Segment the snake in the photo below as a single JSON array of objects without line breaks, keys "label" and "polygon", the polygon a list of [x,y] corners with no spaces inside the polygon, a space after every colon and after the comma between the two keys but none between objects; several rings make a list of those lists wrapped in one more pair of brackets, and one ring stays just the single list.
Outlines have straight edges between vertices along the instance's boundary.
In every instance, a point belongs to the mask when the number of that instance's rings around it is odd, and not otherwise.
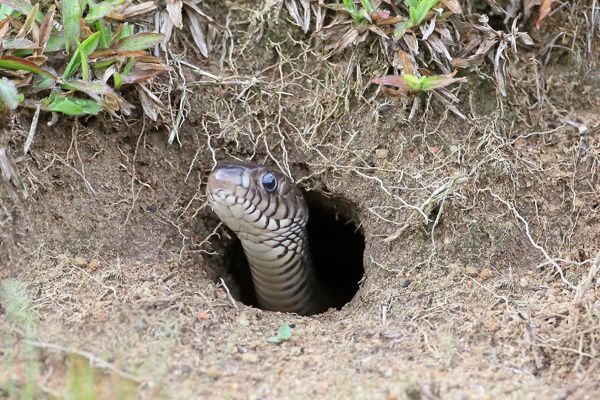
[{"label": "snake", "polygon": [[323,311],[324,294],[320,287],[311,258],[306,227],[309,215],[307,204],[300,189],[289,177],[273,167],[256,163],[239,163],[219,163],[214,167],[207,180],[206,191],[208,203],[222,222],[238,236],[248,262],[258,305],[263,310],[295,313],[301,315],[311,315]]}]

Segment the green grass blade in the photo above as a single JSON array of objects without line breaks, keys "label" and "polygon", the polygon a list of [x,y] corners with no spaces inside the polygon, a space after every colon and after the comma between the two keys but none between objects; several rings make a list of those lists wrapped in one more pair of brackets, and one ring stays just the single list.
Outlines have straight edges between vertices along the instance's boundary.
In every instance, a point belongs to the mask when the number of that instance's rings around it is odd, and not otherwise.
[{"label": "green grass blade", "polygon": [[[439,0],[421,0],[415,10],[415,16],[413,20],[415,26],[420,24],[425,18],[431,9],[433,7],[437,4]],[[412,14],[411,17],[412,19]]]},{"label": "green grass blade", "polygon": [[155,46],[160,43],[164,40],[164,35],[157,33],[153,33],[149,32],[147,33],[142,33],[133,35],[126,37],[122,40],[116,45],[115,49],[122,52],[127,51],[139,51],[147,49]]},{"label": "green grass blade", "polygon": [[374,9],[370,1],[371,0],[361,0],[361,3],[364,9],[369,15],[373,13],[374,11]]},{"label": "green grass blade", "polygon": [[99,20],[95,23],[96,31],[101,33],[99,45],[101,49],[106,49],[110,47],[112,39],[112,30],[110,24],[105,23],[103,20]]},{"label": "green grass blade", "polygon": [[[83,41],[78,48],[79,50],[74,53],[72,57],[63,74],[63,77],[65,80],[71,77],[73,74],[79,67],[82,63],[86,63],[88,66],[87,58],[91,53],[95,51],[99,43],[101,32],[96,32]],[[87,69],[89,76],[89,65]],[[77,39],[75,43],[78,43]]]},{"label": "green grass blade", "polygon": [[33,8],[32,4],[24,0],[0,0],[0,4],[3,4],[15,10],[16,10],[25,15],[29,14]]},{"label": "green grass blade", "polygon": [[0,19],[4,19],[5,17],[10,15],[14,10],[10,7],[4,4],[0,4]]},{"label": "green grass blade", "polygon": [[88,81],[90,77],[90,69],[86,54],[85,53],[82,44],[78,41],[77,40],[78,52],[80,56],[81,64],[81,72],[82,78],[84,81]]},{"label": "green grass blade", "polygon": [[348,11],[352,14],[354,14],[356,11],[356,5],[355,5],[353,0],[343,0],[343,4],[347,11]]},{"label": "green grass blade", "polygon": [[22,58],[11,56],[0,56],[0,69],[17,70],[26,71],[45,76],[50,78],[56,81],[58,77],[40,67],[32,62]]},{"label": "green grass blade", "polygon": [[102,2],[97,4],[92,1],[89,1],[89,11],[84,19],[86,23],[91,24],[97,21],[102,19],[114,10],[114,5],[107,2]]},{"label": "green grass blade", "polygon": [[49,53],[61,51],[65,48],[65,36],[63,31],[55,32],[51,34],[48,40],[44,54]]},{"label": "green grass blade", "polygon": [[61,0],[61,7],[62,19],[65,36],[65,47],[68,54],[73,44],[73,39],[75,38],[79,39],[81,34],[80,19],[82,15],[82,12],[80,4],[78,0]]},{"label": "green grass blade", "polygon": [[102,106],[95,101],[91,100],[74,97],[54,96],[45,100],[47,104],[48,110],[61,113],[72,116],[91,115],[97,115],[102,110]]}]

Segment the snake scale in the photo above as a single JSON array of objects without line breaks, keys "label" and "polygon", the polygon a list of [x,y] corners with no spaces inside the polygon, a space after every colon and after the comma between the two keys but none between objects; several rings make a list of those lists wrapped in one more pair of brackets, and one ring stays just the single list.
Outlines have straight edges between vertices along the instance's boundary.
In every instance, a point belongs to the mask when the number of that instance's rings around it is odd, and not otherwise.
[{"label": "snake scale", "polygon": [[308,219],[308,209],[301,191],[287,176],[276,170],[261,164],[239,163],[217,164],[209,176],[207,186],[208,201],[215,213],[239,238],[249,263],[256,296],[260,307],[266,310],[296,313],[302,315],[309,315],[323,311],[323,292],[319,287],[309,250],[306,226]]}]

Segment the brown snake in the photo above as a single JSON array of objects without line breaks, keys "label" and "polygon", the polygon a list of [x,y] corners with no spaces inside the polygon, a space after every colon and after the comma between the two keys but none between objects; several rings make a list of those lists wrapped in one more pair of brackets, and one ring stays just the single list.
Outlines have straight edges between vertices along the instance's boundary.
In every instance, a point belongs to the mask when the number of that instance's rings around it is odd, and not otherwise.
[{"label": "brown snake", "polygon": [[322,311],[322,300],[323,294],[318,285],[309,251],[306,228],[308,217],[308,209],[301,191],[289,178],[280,172],[260,164],[234,163],[217,165],[208,178],[207,193],[209,204],[222,221],[239,237],[249,263],[253,282],[259,306],[265,310],[289,312],[308,315]]}]

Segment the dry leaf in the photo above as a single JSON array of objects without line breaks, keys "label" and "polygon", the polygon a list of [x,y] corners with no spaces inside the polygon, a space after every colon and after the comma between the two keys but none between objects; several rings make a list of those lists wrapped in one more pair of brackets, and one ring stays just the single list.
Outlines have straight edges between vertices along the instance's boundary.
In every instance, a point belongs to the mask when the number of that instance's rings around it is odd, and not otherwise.
[{"label": "dry leaf", "polygon": [[174,26],[180,29],[183,28],[182,10],[183,4],[181,0],[166,0],[166,9],[171,20]]},{"label": "dry leaf", "polygon": [[200,19],[199,15],[192,13],[186,13],[190,21],[190,31],[196,45],[200,51],[201,54],[206,58],[208,58],[208,46],[206,42],[205,35],[203,31],[203,23]]},{"label": "dry leaf", "polygon": [[461,14],[462,10],[458,0],[440,0],[440,3],[444,5],[450,11],[455,14]]},{"label": "dry leaf", "polygon": [[141,105],[144,112],[148,117],[154,121],[157,121],[159,114],[166,109],[165,105],[161,102],[159,98],[155,95],[142,84],[136,84],[135,86],[138,92],[139,97]]},{"label": "dry leaf", "polygon": [[538,18],[536,22],[536,29],[540,29],[542,22],[546,16],[550,13],[552,5],[553,4],[555,0],[541,0],[540,13]]},{"label": "dry leaf", "polygon": [[38,48],[34,54],[43,54],[50,36],[54,19],[55,9],[55,5],[52,5],[46,13],[43,20],[41,26],[40,24],[40,29],[38,43]]},{"label": "dry leaf", "polygon": [[2,182],[14,204],[20,204],[20,198],[18,192],[21,191],[26,198],[27,193],[20,178],[19,174],[15,166],[15,163],[7,152],[5,147],[0,146],[0,175]]}]

